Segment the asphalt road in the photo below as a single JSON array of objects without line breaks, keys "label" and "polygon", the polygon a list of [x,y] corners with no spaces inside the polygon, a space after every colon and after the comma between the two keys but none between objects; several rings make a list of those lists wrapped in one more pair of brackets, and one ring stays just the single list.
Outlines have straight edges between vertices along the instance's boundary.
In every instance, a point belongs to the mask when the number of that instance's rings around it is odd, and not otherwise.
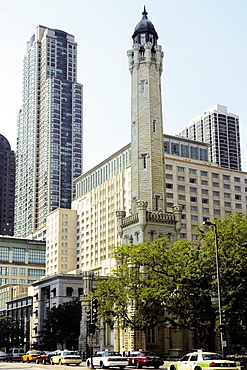
[{"label": "asphalt road", "polygon": [[[44,364],[46,365],[33,363],[11,362],[0,362],[0,369],[3,370],[23,370],[28,369],[39,370],[43,369],[56,370],[65,370],[66,365],[54,365]],[[88,369],[84,360],[79,366]],[[129,366],[125,369],[133,370],[137,368],[136,367]],[[168,366],[169,365],[165,363],[161,368],[166,370]],[[72,368],[76,368],[77,369],[79,368],[75,365],[68,365]],[[153,370],[153,368],[151,367],[143,367],[143,369],[148,369]],[[111,368],[115,370],[119,368]]]}]

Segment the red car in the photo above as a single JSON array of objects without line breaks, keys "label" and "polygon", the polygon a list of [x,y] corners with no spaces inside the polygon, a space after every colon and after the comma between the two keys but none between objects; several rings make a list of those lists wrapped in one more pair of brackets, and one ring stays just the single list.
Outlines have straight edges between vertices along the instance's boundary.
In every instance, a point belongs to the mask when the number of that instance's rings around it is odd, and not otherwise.
[{"label": "red car", "polygon": [[128,365],[132,366],[136,366],[140,370],[143,366],[147,367],[151,366],[157,369],[161,366],[162,366],[164,362],[163,359],[151,352],[147,351],[134,351],[133,353],[132,351],[128,357],[127,355]]},{"label": "red car", "polygon": [[46,364],[50,364],[50,359],[51,357],[56,355],[56,352],[44,351],[40,353],[38,357],[37,355],[36,362],[37,364],[41,363]]}]

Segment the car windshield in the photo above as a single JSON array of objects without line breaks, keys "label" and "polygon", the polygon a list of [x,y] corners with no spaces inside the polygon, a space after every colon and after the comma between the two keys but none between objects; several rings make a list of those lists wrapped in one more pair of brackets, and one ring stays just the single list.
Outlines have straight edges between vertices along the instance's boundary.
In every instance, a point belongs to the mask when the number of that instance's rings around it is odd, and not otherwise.
[{"label": "car windshield", "polygon": [[218,354],[202,354],[203,361],[204,360],[222,360],[224,359],[222,355]]},{"label": "car windshield", "polygon": [[104,354],[104,356],[120,356],[122,355],[118,352],[110,351],[106,351]]},{"label": "car windshield", "polygon": [[141,352],[141,356],[143,357],[150,356],[154,356],[155,354],[151,352]]}]

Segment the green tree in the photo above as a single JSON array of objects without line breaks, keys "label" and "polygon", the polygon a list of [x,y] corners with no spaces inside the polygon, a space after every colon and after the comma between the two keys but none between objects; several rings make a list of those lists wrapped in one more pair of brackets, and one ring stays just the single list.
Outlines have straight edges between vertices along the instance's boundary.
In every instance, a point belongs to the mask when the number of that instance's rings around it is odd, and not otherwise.
[{"label": "green tree", "polygon": [[192,244],[185,241],[168,244],[166,238],[160,238],[151,243],[142,243],[138,245],[124,245],[115,248],[113,253],[118,266],[108,280],[100,281],[96,290],[93,294],[99,301],[99,316],[104,318],[106,322],[113,323],[116,319],[120,326],[144,331],[161,323],[176,329],[184,328],[197,331],[201,338],[211,338],[215,322],[215,314],[211,306],[210,292],[211,288],[211,275],[202,274],[200,255],[200,249]]},{"label": "green tree", "polygon": [[22,323],[20,319],[16,319],[10,316],[2,316],[4,317],[0,317],[0,347],[6,347],[7,351],[8,351],[11,346],[15,347],[19,347],[21,343],[23,346],[24,331]]},{"label": "green tree", "polygon": [[[218,239],[218,244],[219,264],[221,288],[221,302],[225,317],[227,331],[230,336],[230,342],[232,346],[243,346],[247,347],[247,270],[247,215],[237,213],[233,215],[227,215],[225,219],[215,220]],[[214,262],[213,269],[215,266],[215,227],[210,225],[208,233],[202,234],[204,252],[208,254],[208,258]],[[214,295],[217,296],[217,281],[214,275],[212,282],[212,290]]]},{"label": "green tree", "polygon": [[[138,245],[122,245],[113,249],[113,256],[116,260],[116,268],[107,280],[100,281],[96,290],[92,295],[99,300],[99,317],[103,317],[105,321],[111,324],[114,322],[121,326],[143,331],[162,323],[176,330],[184,328],[195,331],[200,338],[202,345],[209,349],[213,349],[213,343],[214,333],[219,324],[218,302],[213,298],[217,297],[217,283],[214,227],[204,228],[197,246],[184,240],[169,244],[165,238],[156,239],[153,243],[142,243]],[[247,268],[247,219],[246,215],[237,214],[228,216],[223,220],[216,220],[218,233],[219,259],[221,282],[222,307],[227,317],[227,327],[234,345],[241,344],[247,346],[245,333],[247,322]]]},{"label": "green tree", "polygon": [[41,333],[41,342],[45,345],[47,349],[53,350],[57,348],[57,344],[61,344],[63,348],[72,349],[78,349],[78,340],[80,333],[81,307],[80,301],[77,299],[70,301],[59,305],[59,306],[48,311],[47,318],[44,322],[44,327]]}]

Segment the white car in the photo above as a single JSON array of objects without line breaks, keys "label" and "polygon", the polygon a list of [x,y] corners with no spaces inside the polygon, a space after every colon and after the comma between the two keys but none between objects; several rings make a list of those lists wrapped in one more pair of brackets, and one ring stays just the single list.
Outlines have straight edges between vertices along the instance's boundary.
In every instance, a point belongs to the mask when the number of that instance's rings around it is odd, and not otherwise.
[{"label": "white car", "polygon": [[125,356],[124,358],[119,352],[107,350],[102,351],[96,352],[96,353],[92,358],[92,365],[91,362],[91,358],[87,358],[86,363],[87,367],[91,368],[93,364],[94,368],[95,367],[97,366],[103,369],[106,369],[112,367],[120,367],[118,368],[123,369],[128,365],[128,361]]},{"label": "white car", "polygon": [[184,356],[178,361],[170,364],[170,370],[203,370],[207,367],[214,368],[211,370],[236,370],[236,362],[227,360],[220,354],[211,352],[206,352],[201,350],[197,350],[199,351],[189,353]]}]

